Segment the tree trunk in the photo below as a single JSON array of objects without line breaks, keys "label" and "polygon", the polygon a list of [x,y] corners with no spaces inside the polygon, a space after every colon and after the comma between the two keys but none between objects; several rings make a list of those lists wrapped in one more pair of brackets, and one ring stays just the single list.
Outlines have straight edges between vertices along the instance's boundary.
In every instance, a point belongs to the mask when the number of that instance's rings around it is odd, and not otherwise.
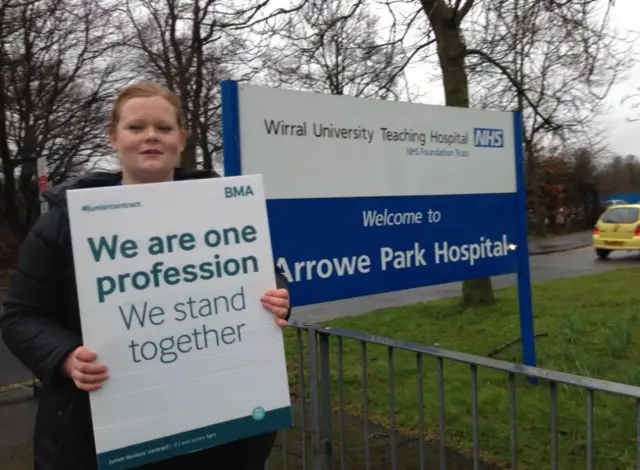
[{"label": "tree trunk", "polygon": [[[451,8],[445,6],[443,2],[438,1],[436,8],[425,9],[434,32],[437,44],[437,51],[442,72],[446,106],[469,108],[468,80],[465,65],[466,48],[462,36],[459,23],[456,18],[452,18],[453,12]],[[495,298],[490,277],[470,280],[462,282],[462,299],[464,303],[469,305],[490,304],[495,303]],[[423,2],[423,5],[428,6],[430,2]]]},{"label": "tree trunk", "polygon": [[531,185],[532,191],[531,195],[533,203],[533,209],[535,221],[534,226],[534,233],[538,236],[543,237],[546,235],[545,226],[545,218],[541,200],[539,183],[537,171],[538,167],[536,163],[533,145],[531,139],[525,137],[525,148],[528,164],[529,180]]},{"label": "tree trunk", "polygon": [[[526,15],[526,9],[521,10],[519,1],[515,0],[514,7],[515,23],[514,34],[515,41],[513,47],[517,52],[514,56],[514,67],[513,74],[516,81],[519,85],[517,92],[518,104],[518,110],[521,114],[521,126],[524,139],[524,149],[528,180],[529,185],[531,189],[531,196],[533,204],[534,222],[534,233],[538,236],[545,237],[545,228],[543,211],[538,176],[538,167],[533,145],[534,136],[536,132],[536,126],[532,127],[528,136],[525,128],[524,111],[524,90],[526,86],[525,64],[527,56],[525,45],[525,39],[527,35],[528,28],[530,28],[530,15]],[[529,219],[527,209],[527,223]]]},{"label": "tree trunk", "polygon": [[[15,170],[14,163],[11,157],[11,151],[9,147],[7,114],[6,105],[7,107],[5,90],[7,90],[9,85],[5,83],[5,77],[4,73],[0,73],[0,160],[2,164],[2,169],[4,173],[4,183],[0,182],[0,186],[2,193],[0,196],[4,201],[3,213],[10,230],[15,234],[19,226],[19,214],[17,204],[16,192],[17,188],[15,176]],[[5,19],[3,14],[3,10],[0,7],[0,71],[4,71],[5,64],[4,49],[4,44],[2,40],[4,33],[2,26]]]}]

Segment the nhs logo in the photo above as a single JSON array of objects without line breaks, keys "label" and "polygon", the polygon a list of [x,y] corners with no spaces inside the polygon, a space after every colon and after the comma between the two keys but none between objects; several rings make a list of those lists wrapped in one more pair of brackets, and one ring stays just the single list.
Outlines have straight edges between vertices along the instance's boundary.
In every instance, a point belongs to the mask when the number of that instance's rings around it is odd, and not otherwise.
[{"label": "nhs logo", "polygon": [[502,129],[480,128],[474,128],[473,132],[474,142],[474,147],[483,147],[500,148],[504,147],[504,132]]}]

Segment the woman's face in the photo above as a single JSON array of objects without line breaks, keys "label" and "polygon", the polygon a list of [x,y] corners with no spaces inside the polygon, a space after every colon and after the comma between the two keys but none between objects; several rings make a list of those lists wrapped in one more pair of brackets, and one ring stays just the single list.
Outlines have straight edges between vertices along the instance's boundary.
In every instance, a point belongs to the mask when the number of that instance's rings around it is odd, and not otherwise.
[{"label": "woman's face", "polygon": [[177,112],[171,103],[162,97],[138,97],[127,100],[120,110],[119,121],[114,131],[110,133],[111,143],[118,155],[125,182],[157,182],[171,180],[173,176],[173,170],[177,165],[186,140],[186,133],[179,128],[177,120]]}]

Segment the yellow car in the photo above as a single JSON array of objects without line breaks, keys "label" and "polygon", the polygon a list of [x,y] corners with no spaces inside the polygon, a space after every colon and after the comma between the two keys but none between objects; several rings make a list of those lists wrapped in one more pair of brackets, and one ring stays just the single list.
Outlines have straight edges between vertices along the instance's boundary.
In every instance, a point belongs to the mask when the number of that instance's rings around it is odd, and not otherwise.
[{"label": "yellow car", "polygon": [[594,248],[598,257],[605,260],[613,250],[636,251],[640,251],[640,204],[613,205],[603,212],[593,230],[593,235],[592,239]]}]

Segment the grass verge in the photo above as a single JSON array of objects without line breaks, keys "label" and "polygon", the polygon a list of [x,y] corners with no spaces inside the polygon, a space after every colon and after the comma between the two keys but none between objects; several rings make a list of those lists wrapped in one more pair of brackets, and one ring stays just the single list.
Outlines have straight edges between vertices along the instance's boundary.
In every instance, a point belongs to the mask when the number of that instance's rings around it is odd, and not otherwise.
[{"label": "grass verge", "polygon": [[[536,332],[546,335],[537,339],[538,363],[541,367],[640,386],[640,293],[635,289],[640,282],[640,269],[627,269],[603,274],[536,284],[533,289]],[[485,356],[519,336],[517,296],[515,289],[497,291],[497,304],[491,307],[463,308],[455,298],[377,311],[364,315],[331,321],[324,324]],[[594,467],[602,470],[635,468],[635,428],[636,406],[633,400],[600,393],[595,395],[593,438]],[[516,381],[518,469],[526,470],[550,466],[551,441],[549,385],[541,381],[536,387],[522,377]],[[506,374],[487,370],[478,370],[479,438],[482,459],[489,464],[506,467],[509,461],[509,401]],[[471,376],[469,366],[445,361],[444,372],[445,393],[446,445],[469,456],[472,450],[471,397]],[[586,393],[580,389],[558,386],[558,464],[563,470],[585,468],[586,440]],[[410,352],[395,351],[394,360],[396,428],[407,436],[416,435],[418,427],[418,394],[416,382],[416,356]],[[367,346],[369,418],[381,426],[389,426],[388,350],[381,346]],[[353,416],[362,414],[362,365],[359,342],[344,340],[343,345],[343,377],[344,411]],[[438,406],[435,359],[425,357],[423,364],[425,439],[438,440]],[[287,353],[293,394],[300,394],[296,367],[298,342],[296,331],[286,330]],[[337,372],[336,339],[331,338],[332,400],[337,407]],[[516,362],[520,362],[520,348],[515,345],[503,350],[493,357]]]}]

